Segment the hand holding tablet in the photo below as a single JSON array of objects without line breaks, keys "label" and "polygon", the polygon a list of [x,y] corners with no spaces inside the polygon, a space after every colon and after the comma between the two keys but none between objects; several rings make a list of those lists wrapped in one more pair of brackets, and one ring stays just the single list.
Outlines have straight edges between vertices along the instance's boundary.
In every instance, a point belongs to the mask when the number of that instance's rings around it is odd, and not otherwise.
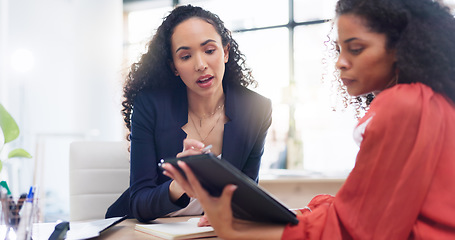
[{"label": "hand holding tablet", "polygon": [[176,164],[179,160],[185,162],[191,169],[204,188],[213,196],[220,196],[225,186],[229,184],[237,185],[237,189],[234,193],[231,204],[233,213],[236,218],[258,222],[279,223],[285,224],[290,223],[296,224],[298,221],[295,214],[271,196],[251,179],[244,174],[239,170],[226,161],[217,157],[211,153],[175,158],[167,158],[161,163],[170,163],[183,174],[183,170]]}]

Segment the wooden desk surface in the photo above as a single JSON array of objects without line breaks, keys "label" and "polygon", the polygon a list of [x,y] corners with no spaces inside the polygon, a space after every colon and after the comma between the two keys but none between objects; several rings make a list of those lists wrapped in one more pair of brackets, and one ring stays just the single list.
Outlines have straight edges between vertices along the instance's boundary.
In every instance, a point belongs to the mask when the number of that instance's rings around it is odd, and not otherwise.
[{"label": "wooden desk surface", "polygon": [[[141,223],[134,219],[126,219],[120,223],[108,229],[100,234],[101,235],[95,239],[107,239],[126,240],[130,240],[153,239],[163,239],[161,238],[155,237],[151,235],[134,230],[136,224]],[[188,217],[178,217],[160,218],[156,220],[150,223],[161,223],[178,222],[182,222],[194,217],[193,215]],[[218,238],[203,238],[206,239],[220,239]]]}]

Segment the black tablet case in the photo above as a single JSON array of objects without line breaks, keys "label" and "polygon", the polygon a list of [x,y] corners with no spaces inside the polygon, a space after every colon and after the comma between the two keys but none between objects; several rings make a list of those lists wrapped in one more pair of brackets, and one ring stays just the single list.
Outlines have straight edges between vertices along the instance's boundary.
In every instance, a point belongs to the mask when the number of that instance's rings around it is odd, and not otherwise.
[{"label": "black tablet case", "polygon": [[206,190],[213,196],[220,196],[223,189],[227,184],[234,184],[238,186],[233,196],[232,203],[232,207],[234,216],[241,219],[262,222],[285,224],[290,223],[297,224],[298,222],[296,215],[282,204],[272,197],[254,181],[239,170],[226,161],[218,158],[211,153],[206,154],[196,155],[178,158],[172,158],[164,159],[164,162],[171,163],[183,173],[176,163],[179,160],[186,162]]}]

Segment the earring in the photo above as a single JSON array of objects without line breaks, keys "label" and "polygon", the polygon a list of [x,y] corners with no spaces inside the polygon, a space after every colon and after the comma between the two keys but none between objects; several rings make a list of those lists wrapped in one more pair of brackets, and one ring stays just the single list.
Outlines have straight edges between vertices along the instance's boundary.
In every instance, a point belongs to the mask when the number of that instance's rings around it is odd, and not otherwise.
[{"label": "earring", "polygon": [[175,76],[179,76],[179,74],[177,70],[174,71]]}]

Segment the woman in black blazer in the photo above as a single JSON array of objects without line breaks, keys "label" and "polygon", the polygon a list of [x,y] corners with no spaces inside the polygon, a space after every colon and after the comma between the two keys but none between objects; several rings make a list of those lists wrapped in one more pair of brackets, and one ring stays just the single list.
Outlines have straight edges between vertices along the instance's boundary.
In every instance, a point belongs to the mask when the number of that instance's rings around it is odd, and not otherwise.
[{"label": "woman in black blazer", "polygon": [[206,145],[212,145],[212,153],[221,156],[257,182],[259,169],[266,135],[271,122],[271,104],[270,100],[246,88],[256,84],[235,41],[218,16],[201,8],[188,5],[175,8],[164,20],[149,44],[147,53],[143,54],[138,63],[133,64],[126,80],[124,90],[123,113],[126,126],[130,130],[131,152],[130,187],[107,211],[106,217],[128,215],[144,222],[165,216],[202,214],[202,209],[199,204],[188,197],[177,183],[163,174],[157,165],[162,158],[175,157],[183,148],[183,140],[192,139],[197,153]]}]

